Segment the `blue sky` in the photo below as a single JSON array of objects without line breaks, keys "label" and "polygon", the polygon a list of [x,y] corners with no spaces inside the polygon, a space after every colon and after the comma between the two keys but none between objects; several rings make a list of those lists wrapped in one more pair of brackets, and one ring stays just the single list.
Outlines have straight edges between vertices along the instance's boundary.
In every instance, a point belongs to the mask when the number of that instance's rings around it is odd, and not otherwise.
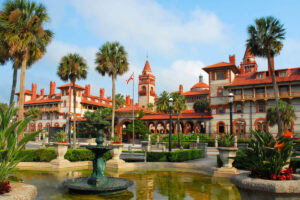
[{"label": "blue sky", "polygon": [[[64,83],[55,75],[60,58],[68,53],[76,52],[83,56],[87,61],[89,68],[87,79],[79,82],[80,85],[91,84],[91,93],[99,96],[99,89],[103,87],[106,91],[106,95],[111,95],[111,78],[100,76],[94,69],[95,54],[100,46],[107,41],[119,41],[127,49],[130,65],[130,69],[128,73],[117,79],[117,93],[132,94],[132,86],[126,85],[125,81],[134,70],[136,75],[140,74],[146,60],[147,54],[153,72],[156,77],[156,90],[158,94],[164,90],[172,91],[178,88],[179,84],[183,84],[185,91],[198,81],[199,74],[203,74],[206,80],[206,75],[201,68],[208,65],[223,61],[228,62],[228,54],[236,54],[236,62],[240,63],[245,50],[245,42],[247,38],[247,26],[253,23],[255,18],[272,15],[278,18],[285,26],[287,32],[283,50],[279,56],[275,58],[276,68],[300,67],[300,62],[297,58],[300,53],[300,30],[298,20],[300,16],[299,10],[300,2],[295,0],[286,2],[278,0],[226,1],[217,0],[211,1],[188,0],[184,1],[180,0],[167,1],[163,0],[115,0],[111,1],[93,0],[37,0],[47,7],[51,20],[47,27],[55,33],[53,41],[47,48],[47,52],[43,58],[26,71],[26,89],[30,89],[32,83],[38,83],[38,91],[45,87],[45,93],[49,92],[49,81],[56,81],[58,86]],[[11,63],[7,63],[4,67],[0,66],[0,101],[7,102],[10,94],[12,78],[12,70]],[[258,58],[259,70],[266,70],[266,60]],[[137,92],[134,97],[137,99]]]}]

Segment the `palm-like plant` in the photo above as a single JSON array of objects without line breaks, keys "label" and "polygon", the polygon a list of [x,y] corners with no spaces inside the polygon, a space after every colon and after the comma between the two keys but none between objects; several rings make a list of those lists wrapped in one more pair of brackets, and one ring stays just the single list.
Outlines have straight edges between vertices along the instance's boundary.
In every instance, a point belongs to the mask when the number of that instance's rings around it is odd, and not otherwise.
[{"label": "palm-like plant", "polygon": [[278,87],[276,81],[275,73],[274,68],[274,64],[273,60],[275,56],[279,54],[283,46],[282,40],[286,39],[285,38],[285,30],[279,20],[273,17],[269,16],[267,17],[263,17],[255,20],[255,25],[250,25],[248,28],[249,39],[247,41],[247,46],[250,50],[253,55],[256,56],[263,57],[267,58],[268,62],[268,67],[271,73],[273,85],[275,96],[275,100],[277,120],[278,130],[278,136],[282,135],[282,125],[280,121],[280,116],[278,102]]},{"label": "palm-like plant", "polygon": [[[284,132],[286,132],[287,131],[290,126],[291,128],[292,122],[297,119],[295,112],[294,106],[290,105],[285,102],[281,100],[279,102],[279,106],[280,120],[283,127]],[[276,108],[277,107],[273,106],[267,109],[266,119],[271,127],[272,126],[273,126],[278,123],[277,122]]]},{"label": "palm-like plant", "polygon": [[103,76],[107,75],[112,77],[112,124],[111,136],[114,137],[114,123],[116,103],[115,86],[115,81],[118,75],[122,75],[126,72],[128,71],[128,67],[127,54],[124,47],[117,42],[106,42],[99,50],[96,54],[96,70]]},{"label": "palm-like plant", "polygon": [[185,109],[186,111],[187,106],[186,105],[186,100],[185,96],[181,95],[180,93],[176,92],[177,93],[172,93],[171,96],[173,99],[173,109],[175,113],[177,116],[177,126],[178,142],[179,147],[181,147],[181,143],[180,128],[180,116]]},{"label": "palm-like plant", "polygon": [[74,53],[75,54],[69,54],[63,57],[58,67],[57,75],[59,76],[61,80],[65,81],[69,81],[69,79],[72,83],[73,91],[73,110],[74,114],[73,127],[73,144],[75,148],[76,142],[76,89],[75,84],[76,80],[85,79],[87,75],[87,65],[85,60],[78,54]]},{"label": "palm-like plant", "polygon": [[153,111],[154,107],[154,104],[152,103],[148,103],[147,106],[148,109],[152,111]]},{"label": "palm-like plant", "polygon": [[[23,120],[24,116],[24,102],[25,82],[25,78],[26,68],[27,67],[32,55],[36,60],[42,57],[45,52],[47,46],[52,38],[53,34],[50,30],[45,30],[43,26],[49,19],[46,9],[42,4],[37,4],[33,2],[26,0],[16,0],[12,1],[7,1],[4,5],[4,7],[0,15],[0,30],[1,40],[6,44],[8,49],[9,57],[15,57],[19,58],[18,64],[19,62],[21,66],[20,95],[19,96],[19,120]],[[23,134],[20,135],[23,137]]]},{"label": "palm-like plant", "polygon": [[115,101],[116,105],[116,108],[120,108],[125,104],[125,100],[123,95],[121,94],[116,94],[115,98],[116,96],[116,103]]},{"label": "palm-like plant", "polygon": [[166,113],[169,112],[169,96],[168,92],[164,91],[159,95],[158,100],[156,103],[156,109],[158,112],[162,112]]}]

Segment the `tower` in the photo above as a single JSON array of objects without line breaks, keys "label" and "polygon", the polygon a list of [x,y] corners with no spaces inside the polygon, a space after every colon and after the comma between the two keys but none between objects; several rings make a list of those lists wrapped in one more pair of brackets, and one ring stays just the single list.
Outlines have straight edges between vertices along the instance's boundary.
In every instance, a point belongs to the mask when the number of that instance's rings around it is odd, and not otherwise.
[{"label": "tower", "polygon": [[241,75],[247,74],[250,73],[257,72],[257,64],[253,55],[250,51],[251,50],[247,47],[243,58],[243,62],[240,63],[240,69]]},{"label": "tower", "polygon": [[152,71],[150,67],[149,61],[147,60],[144,67],[142,74],[143,75],[139,75],[139,80],[138,91],[138,102],[140,106],[147,108],[147,106],[149,103],[153,103],[154,104],[156,96],[155,89],[155,77],[152,73]]}]

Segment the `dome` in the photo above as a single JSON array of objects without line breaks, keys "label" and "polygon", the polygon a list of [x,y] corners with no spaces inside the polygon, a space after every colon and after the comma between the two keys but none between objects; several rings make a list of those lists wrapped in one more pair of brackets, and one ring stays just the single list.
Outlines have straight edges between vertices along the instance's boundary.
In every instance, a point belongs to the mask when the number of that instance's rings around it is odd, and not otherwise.
[{"label": "dome", "polygon": [[199,82],[195,84],[192,88],[192,89],[201,88],[209,88],[209,87],[206,83],[202,82]]}]

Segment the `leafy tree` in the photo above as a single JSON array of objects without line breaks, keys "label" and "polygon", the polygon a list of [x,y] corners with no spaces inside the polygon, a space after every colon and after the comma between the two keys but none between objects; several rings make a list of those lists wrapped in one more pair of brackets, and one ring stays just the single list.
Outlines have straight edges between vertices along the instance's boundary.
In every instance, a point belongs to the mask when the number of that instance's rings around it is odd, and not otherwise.
[{"label": "leafy tree", "polygon": [[169,96],[168,92],[164,91],[159,95],[158,101],[156,103],[156,109],[158,112],[162,112],[166,113],[169,112]]},{"label": "leafy tree", "polygon": [[17,112],[17,109],[13,106],[9,106],[4,112],[1,108],[0,111],[0,149],[5,151],[1,157],[0,170],[0,182],[6,179],[8,175],[12,173],[15,169],[16,165],[27,157],[21,157],[22,150],[29,141],[33,139],[38,135],[39,131],[32,133],[27,134],[18,142],[19,136],[23,133],[25,128],[33,117],[34,116],[30,115],[23,120],[22,121],[13,119]]},{"label": "leafy tree", "polygon": [[[294,106],[291,105],[282,100],[279,100],[279,107],[280,119],[281,123],[283,126],[284,132],[288,130],[289,127],[291,127],[293,121],[297,119]],[[278,122],[276,112],[276,106],[272,106],[267,109],[266,119],[270,126],[274,126]]]},{"label": "leafy tree", "polygon": [[85,60],[78,54],[74,53],[75,54],[69,54],[63,57],[58,67],[57,75],[59,76],[61,80],[65,81],[69,81],[69,79],[72,83],[73,91],[73,110],[74,114],[73,127],[73,143],[75,147],[76,141],[76,88],[75,86],[76,80],[85,79],[87,75],[87,65]]},{"label": "leafy tree", "polygon": [[[33,2],[25,0],[15,0],[11,1],[7,1],[4,5],[3,9],[0,15],[0,37],[2,41],[1,43],[6,45],[9,50],[9,58],[19,58],[18,63],[20,63],[21,67],[20,93],[19,98],[19,111],[18,115],[21,122],[24,118],[24,104],[25,82],[25,77],[26,69],[32,57],[36,60],[42,57],[46,50],[46,46],[48,45],[52,38],[53,34],[50,30],[44,29],[44,25],[49,19],[46,9],[42,4],[37,4]],[[23,138],[23,133],[19,136]]]},{"label": "leafy tree", "polygon": [[[134,132],[138,138],[146,139],[149,133],[150,135],[151,133],[149,130],[149,129],[141,119],[145,114],[143,110],[140,110],[137,118],[135,120],[134,118]],[[123,130],[129,133],[133,133],[133,124],[131,123]]]},{"label": "leafy tree", "polygon": [[285,38],[285,30],[283,26],[278,19],[271,16],[263,17],[255,20],[255,24],[248,27],[249,38],[247,41],[247,46],[252,54],[256,56],[267,58],[268,62],[268,67],[271,73],[272,80],[275,96],[275,100],[277,120],[278,130],[278,135],[276,136],[281,136],[282,132],[282,125],[280,122],[280,115],[278,101],[278,87],[276,81],[274,66],[274,62],[273,61],[275,56],[279,54],[283,46],[282,40],[286,39]]},{"label": "leafy tree", "polygon": [[115,83],[116,79],[118,75],[122,75],[129,70],[128,69],[127,53],[122,45],[119,44],[119,42],[106,42],[99,50],[96,54],[96,69],[102,76],[107,75],[111,76],[112,78],[112,131],[111,136],[114,137],[114,131],[115,111],[116,106]]},{"label": "leafy tree", "polygon": [[207,99],[203,99],[201,100],[196,100],[193,106],[194,111],[200,113],[204,113],[206,111],[210,111],[209,104],[209,100]]},{"label": "leafy tree", "polygon": [[116,107],[117,109],[122,107],[125,103],[125,100],[123,95],[119,93],[120,94],[116,94],[115,99],[116,97],[116,103],[115,101]]},{"label": "leafy tree", "polygon": [[177,116],[177,126],[178,142],[178,146],[181,147],[180,126],[180,116],[185,109],[186,111],[186,100],[185,96],[181,95],[180,93],[176,92],[177,93],[172,93],[171,96],[172,97],[174,102],[173,105],[173,109],[175,113]]},{"label": "leafy tree", "polygon": [[[95,124],[102,123],[109,123],[109,121],[107,119],[108,116],[111,115],[111,110],[110,108],[106,109],[105,107],[105,111],[103,108],[103,110],[96,110],[92,112],[90,111],[85,112],[83,117],[87,120],[83,121],[82,120],[79,124],[78,131],[82,133],[84,137],[89,136],[96,137],[97,133],[97,129],[95,125]],[[104,112],[102,111],[104,110]],[[110,114],[109,112],[110,110]]]},{"label": "leafy tree", "polygon": [[148,103],[147,106],[148,109],[152,111],[153,111],[154,107],[154,104],[152,103]]}]

